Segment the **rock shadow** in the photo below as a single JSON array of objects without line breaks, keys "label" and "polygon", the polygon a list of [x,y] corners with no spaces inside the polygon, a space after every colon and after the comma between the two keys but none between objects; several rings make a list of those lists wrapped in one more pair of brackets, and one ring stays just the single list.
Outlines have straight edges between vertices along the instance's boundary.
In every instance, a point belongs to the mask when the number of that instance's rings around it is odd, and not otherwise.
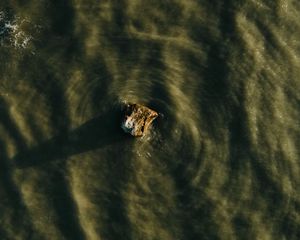
[{"label": "rock shadow", "polygon": [[122,132],[120,125],[122,113],[119,109],[112,109],[88,121],[79,127],[72,131],[68,131],[38,145],[38,146],[19,152],[13,159],[18,168],[26,168],[48,163],[55,160],[68,158],[70,156],[110,145],[116,142],[123,141],[130,138]]}]

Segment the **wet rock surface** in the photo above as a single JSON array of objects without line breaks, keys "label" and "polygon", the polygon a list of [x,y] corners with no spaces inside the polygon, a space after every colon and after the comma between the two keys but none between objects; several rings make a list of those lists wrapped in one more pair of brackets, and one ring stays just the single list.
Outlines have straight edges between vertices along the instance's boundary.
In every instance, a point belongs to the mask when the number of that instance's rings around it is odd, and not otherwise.
[{"label": "wet rock surface", "polygon": [[138,104],[126,104],[125,107],[125,115],[121,126],[123,130],[127,133],[129,133],[133,136],[138,137],[144,136],[149,128],[154,119],[157,118],[158,114],[157,112],[145,106]]}]

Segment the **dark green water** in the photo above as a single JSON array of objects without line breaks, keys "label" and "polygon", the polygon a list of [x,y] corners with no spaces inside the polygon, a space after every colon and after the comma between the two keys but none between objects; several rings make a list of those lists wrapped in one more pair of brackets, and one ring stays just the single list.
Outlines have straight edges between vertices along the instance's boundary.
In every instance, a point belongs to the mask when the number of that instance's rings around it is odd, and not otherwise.
[{"label": "dark green water", "polygon": [[[242,1],[192,0],[129,0],[85,0],[27,0],[2,0],[0,4],[0,240],[78,239],[97,240],[167,240],[238,239],[281,240],[300,239],[300,79],[300,2],[296,0],[246,0]],[[123,101],[142,103],[164,114],[155,123],[149,134],[143,138],[133,139],[123,134],[120,127],[120,107]]]}]

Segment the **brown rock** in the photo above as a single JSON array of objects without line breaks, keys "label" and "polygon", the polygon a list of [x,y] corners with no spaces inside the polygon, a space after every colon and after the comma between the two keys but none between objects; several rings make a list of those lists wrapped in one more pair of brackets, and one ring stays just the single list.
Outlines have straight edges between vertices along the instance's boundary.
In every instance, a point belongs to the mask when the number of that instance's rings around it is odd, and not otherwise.
[{"label": "brown rock", "polygon": [[133,136],[144,136],[152,122],[158,115],[158,113],[151,109],[142,105],[138,104],[126,104],[125,109],[125,116],[121,126],[124,131],[131,134]]}]

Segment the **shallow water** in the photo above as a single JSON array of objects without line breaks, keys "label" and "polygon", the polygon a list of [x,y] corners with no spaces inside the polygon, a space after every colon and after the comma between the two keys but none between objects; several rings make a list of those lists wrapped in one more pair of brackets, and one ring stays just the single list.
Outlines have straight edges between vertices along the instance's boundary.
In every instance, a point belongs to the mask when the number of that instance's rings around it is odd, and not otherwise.
[{"label": "shallow water", "polygon": [[[134,0],[86,1],[81,0],[49,1],[7,1],[0,2],[0,226],[0,240],[29,239],[85,239],[98,240],[140,239],[144,240],[233,239],[300,239],[300,164],[299,160],[300,121],[300,67],[300,2],[292,0],[196,1],[191,0],[145,1]],[[135,102],[144,104],[161,113],[147,136],[135,139],[125,136],[120,127],[122,102]]]}]

